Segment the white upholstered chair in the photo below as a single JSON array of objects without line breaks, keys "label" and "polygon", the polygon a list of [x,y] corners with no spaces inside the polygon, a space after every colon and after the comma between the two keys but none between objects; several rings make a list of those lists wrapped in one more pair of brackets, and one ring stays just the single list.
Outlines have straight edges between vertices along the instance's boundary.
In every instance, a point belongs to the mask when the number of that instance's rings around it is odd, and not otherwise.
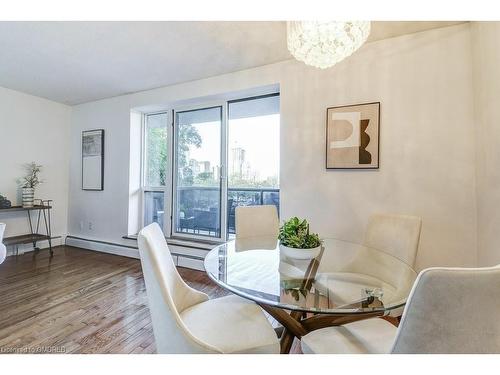
[{"label": "white upholstered chair", "polygon": [[[410,292],[414,278],[405,267],[401,266],[401,261],[413,268],[417,254],[421,229],[421,218],[412,216],[389,214],[375,214],[371,217],[365,233],[364,244],[367,248],[359,252],[357,257],[341,271],[366,275],[371,275],[382,285],[384,290],[391,293],[382,297],[394,300],[405,299]],[[314,337],[321,341],[320,337],[326,337],[332,332],[345,331],[347,335],[351,334],[365,338],[366,352],[378,352],[387,353],[389,349],[383,343],[389,344],[394,336],[388,335],[387,321],[375,318],[348,324],[349,332],[346,331],[346,327],[320,330],[312,333],[305,338],[306,343]],[[389,315],[394,318],[401,316],[404,308],[399,308],[391,311]],[[304,343],[305,352],[309,350]],[[351,349],[345,349],[348,353]],[[374,286],[378,285],[374,282]]]},{"label": "white upholstered chair", "polygon": [[365,233],[364,245],[373,248],[384,251],[397,258],[403,261],[411,267],[414,267],[416,257],[419,243],[422,219],[418,217],[392,214],[374,214],[371,217]]},{"label": "white upholstered chair", "polygon": [[422,271],[415,282],[398,329],[383,319],[371,319],[336,327],[332,327],[311,332],[302,338],[302,349],[304,353],[341,354],[392,353],[500,353],[500,325],[497,320],[500,315],[500,266],[485,268],[432,268]]},{"label": "white upholstered chair", "polygon": [[[330,286],[327,281],[332,275],[320,272],[316,279],[316,289],[324,288],[324,293],[334,293],[337,300],[347,303],[356,299],[360,292],[360,284],[385,290],[381,301],[389,300],[396,301],[406,299],[413,285],[416,275],[413,269],[418,248],[421,226],[421,221],[420,217],[390,214],[376,214],[371,216],[365,235],[364,246],[356,251],[356,256],[352,261],[341,268],[339,272],[350,278],[351,282],[340,287],[337,276],[333,275],[334,285]],[[359,329],[366,329],[370,331],[376,328],[380,323],[375,319],[359,323]],[[402,316],[403,308],[391,310],[390,315],[395,318]],[[352,282],[359,279],[360,283]],[[326,245],[328,240],[324,240]]]},{"label": "white upholstered chair", "polygon": [[266,318],[260,307],[253,303],[234,295],[216,299],[209,299],[207,295],[188,286],[178,274],[163,234],[159,226],[155,222],[141,230],[138,237],[138,243],[156,344],[158,353],[280,353],[279,342],[274,330]]},{"label": "white upholstered chair", "polygon": [[0,264],[5,260],[6,256],[6,249],[5,245],[2,244],[5,228],[6,228],[6,224],[2,223],[0,223]]},{"label": "white upholstered chair", "polygon": [[235,210],[235,218],[236,238],[262,237],[267,236],[275,236],[277,239],[279,228],[279,221],[276,207],[273,205],[262,205],[260,206],[238,206]]}]

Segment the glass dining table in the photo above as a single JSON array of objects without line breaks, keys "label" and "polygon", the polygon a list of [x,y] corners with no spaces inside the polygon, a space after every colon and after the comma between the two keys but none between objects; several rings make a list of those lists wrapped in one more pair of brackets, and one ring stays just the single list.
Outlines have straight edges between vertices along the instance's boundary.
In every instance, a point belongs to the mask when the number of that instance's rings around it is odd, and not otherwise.
[{"label": "glass dining table", "polygon": [[207,274],[215,283],[237,295],[255,302],[280,323],[283,327],[280,338],[281,352],[286,354],[290,351],[294,338],[300,338],[313,330],[350,323],[356,321],[371,318],[400,316],[416,276],[416,272],[403,261],[385,251],[360,244],[329,238],[323,239],[321,249],[315,257],[310,257],[306,254],[293,254],[281,249],[275,237],[254,237],[233,240],[214,248],[207,254],[204,263]]}]

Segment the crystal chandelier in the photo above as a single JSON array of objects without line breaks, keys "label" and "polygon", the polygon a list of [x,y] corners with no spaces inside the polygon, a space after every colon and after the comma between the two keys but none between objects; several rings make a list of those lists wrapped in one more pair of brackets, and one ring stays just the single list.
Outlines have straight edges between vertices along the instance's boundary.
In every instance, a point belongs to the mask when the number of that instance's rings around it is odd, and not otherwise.
[{"label": "crystal chandelier", "polygon": [[366,40],[370,32],[370,21],[352,21],[348,22],[332,21],[289,21],[287,24],[287,43],[288,49],[296,59],[303,62],[308,65],[324,69],[332,66],[349,56],[362,46]]}]

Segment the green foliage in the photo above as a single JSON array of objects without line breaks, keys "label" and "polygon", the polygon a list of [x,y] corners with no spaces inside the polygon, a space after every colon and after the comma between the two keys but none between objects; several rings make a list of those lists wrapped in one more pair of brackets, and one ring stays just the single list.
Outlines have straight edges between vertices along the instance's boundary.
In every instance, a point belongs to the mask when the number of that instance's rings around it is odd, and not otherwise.
[{"label": "green foliage", "polygon": [[280,228],[278,237],[282,245],[292,248],[303,249],[311,249],[320,246],[320,240],[318,234],[313,234],[309,233],[309,224],[306,219],[302,220],[296,217],[294,217],[284,222],[285,223]]},{"label": "green foliage", "polygon": [[243,178],[236,173],[234,173],[229,176],[229,185],[234,188],[240,187],[247,188],[279,188],[279,184],[277,176],[271,176],[263,180],[259,180],[256,176],[252,176],[247,178]]},{"label": "green foliage", "polygon": [[[219,182],[218,177],[211,172],[194,173],[192,164],[193,160],[189,160],[189,151],[190,147],[200,148],[202,144],[202,139],[196,127],[191,124],[183,124],[178,127],[177,163],[179,180],[178,181],[178,187],[203,186],[218,186]],[[167,127],[152,127],[147,129],[146,160],[146,184],[149,186],[166,186],[168,183],[167,169],[169,153],[167,146]],[[229,184],[231,187],[258,188],[279,188],[278,176],[273,176],[268,177],[264,180],[259,179],[258,175],[247,176],[243,177],[237,174],[231,174],[229,177]]]},{"label": "green foliage", "polygon": [[[167,127],[158,127],[156,128],[148,128],[147,133],[147,184],[151,186],[166,186],[168,177],[167,174],[167,160],[168,156],[167,143]],[[194,178],[192,169],[189,165],[187,158],[189,147],[193,145],[198,148],[202,145],[202,140],[196,128],[190,124],[184,124],[179,127],[178,140],[178,166],[180,171],[179,182],[179,186],[192,186],[194,182]]]},{"label": "green foliage", "polygon": [[294,279],[290,280],[282,280],[281,283],[281,287],[284,291],[286,295],[291,295],[294,299],[294,300],[298,302],[301,298],[301,295],[303,298],[307,298],[308,290],[307,290],[303,288],[304,282],[304,280],[300,279]]},{"label": "green foliage", "polygon": [[179,186],[193,186],[194,182],[194,175],[192,170],[188,162],[187,157],[189,149],[189,146],[193,145],[198,148],[202,146],[202,140],[197,130],[193,125],[189,124],[184,124],[181,126],[179,126],[178,143],[178,166],[181,172],[180,177]]},{"label": "green foliage", "polygon": [[167,128],[149,128],[147,136],[147,184],[151,186],[165,186],[166,182],[167,152]]},{"label": "green foliage", "polygon": [[194,184],[197,186],[217,186],[218,182],[215,178],[213,173],[211,172],[202,172],[197,174],[194,180]]},{"label": "green foliage", "polygon": [[32,162],[30,163],[24,165],[24,166],[26,170],[26,174],[21,180],[21,184],[23,188],[36,188],[39,184],[43,182],[39,177],[39,173],[41,172],[42,166],[35,163],[36,162]]}]

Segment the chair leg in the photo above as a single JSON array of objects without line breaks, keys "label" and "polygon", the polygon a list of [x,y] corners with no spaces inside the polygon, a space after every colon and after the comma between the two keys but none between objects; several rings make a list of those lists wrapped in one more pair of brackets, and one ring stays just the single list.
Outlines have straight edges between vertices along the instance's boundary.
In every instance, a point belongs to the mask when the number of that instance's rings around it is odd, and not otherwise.
[{"label": "chair leg", "polygon": [[380,318],[385,320],[392,324],[396,327],[398,327],[401,319],[401,317],[383,316],[385,317],[380,317]]}]

